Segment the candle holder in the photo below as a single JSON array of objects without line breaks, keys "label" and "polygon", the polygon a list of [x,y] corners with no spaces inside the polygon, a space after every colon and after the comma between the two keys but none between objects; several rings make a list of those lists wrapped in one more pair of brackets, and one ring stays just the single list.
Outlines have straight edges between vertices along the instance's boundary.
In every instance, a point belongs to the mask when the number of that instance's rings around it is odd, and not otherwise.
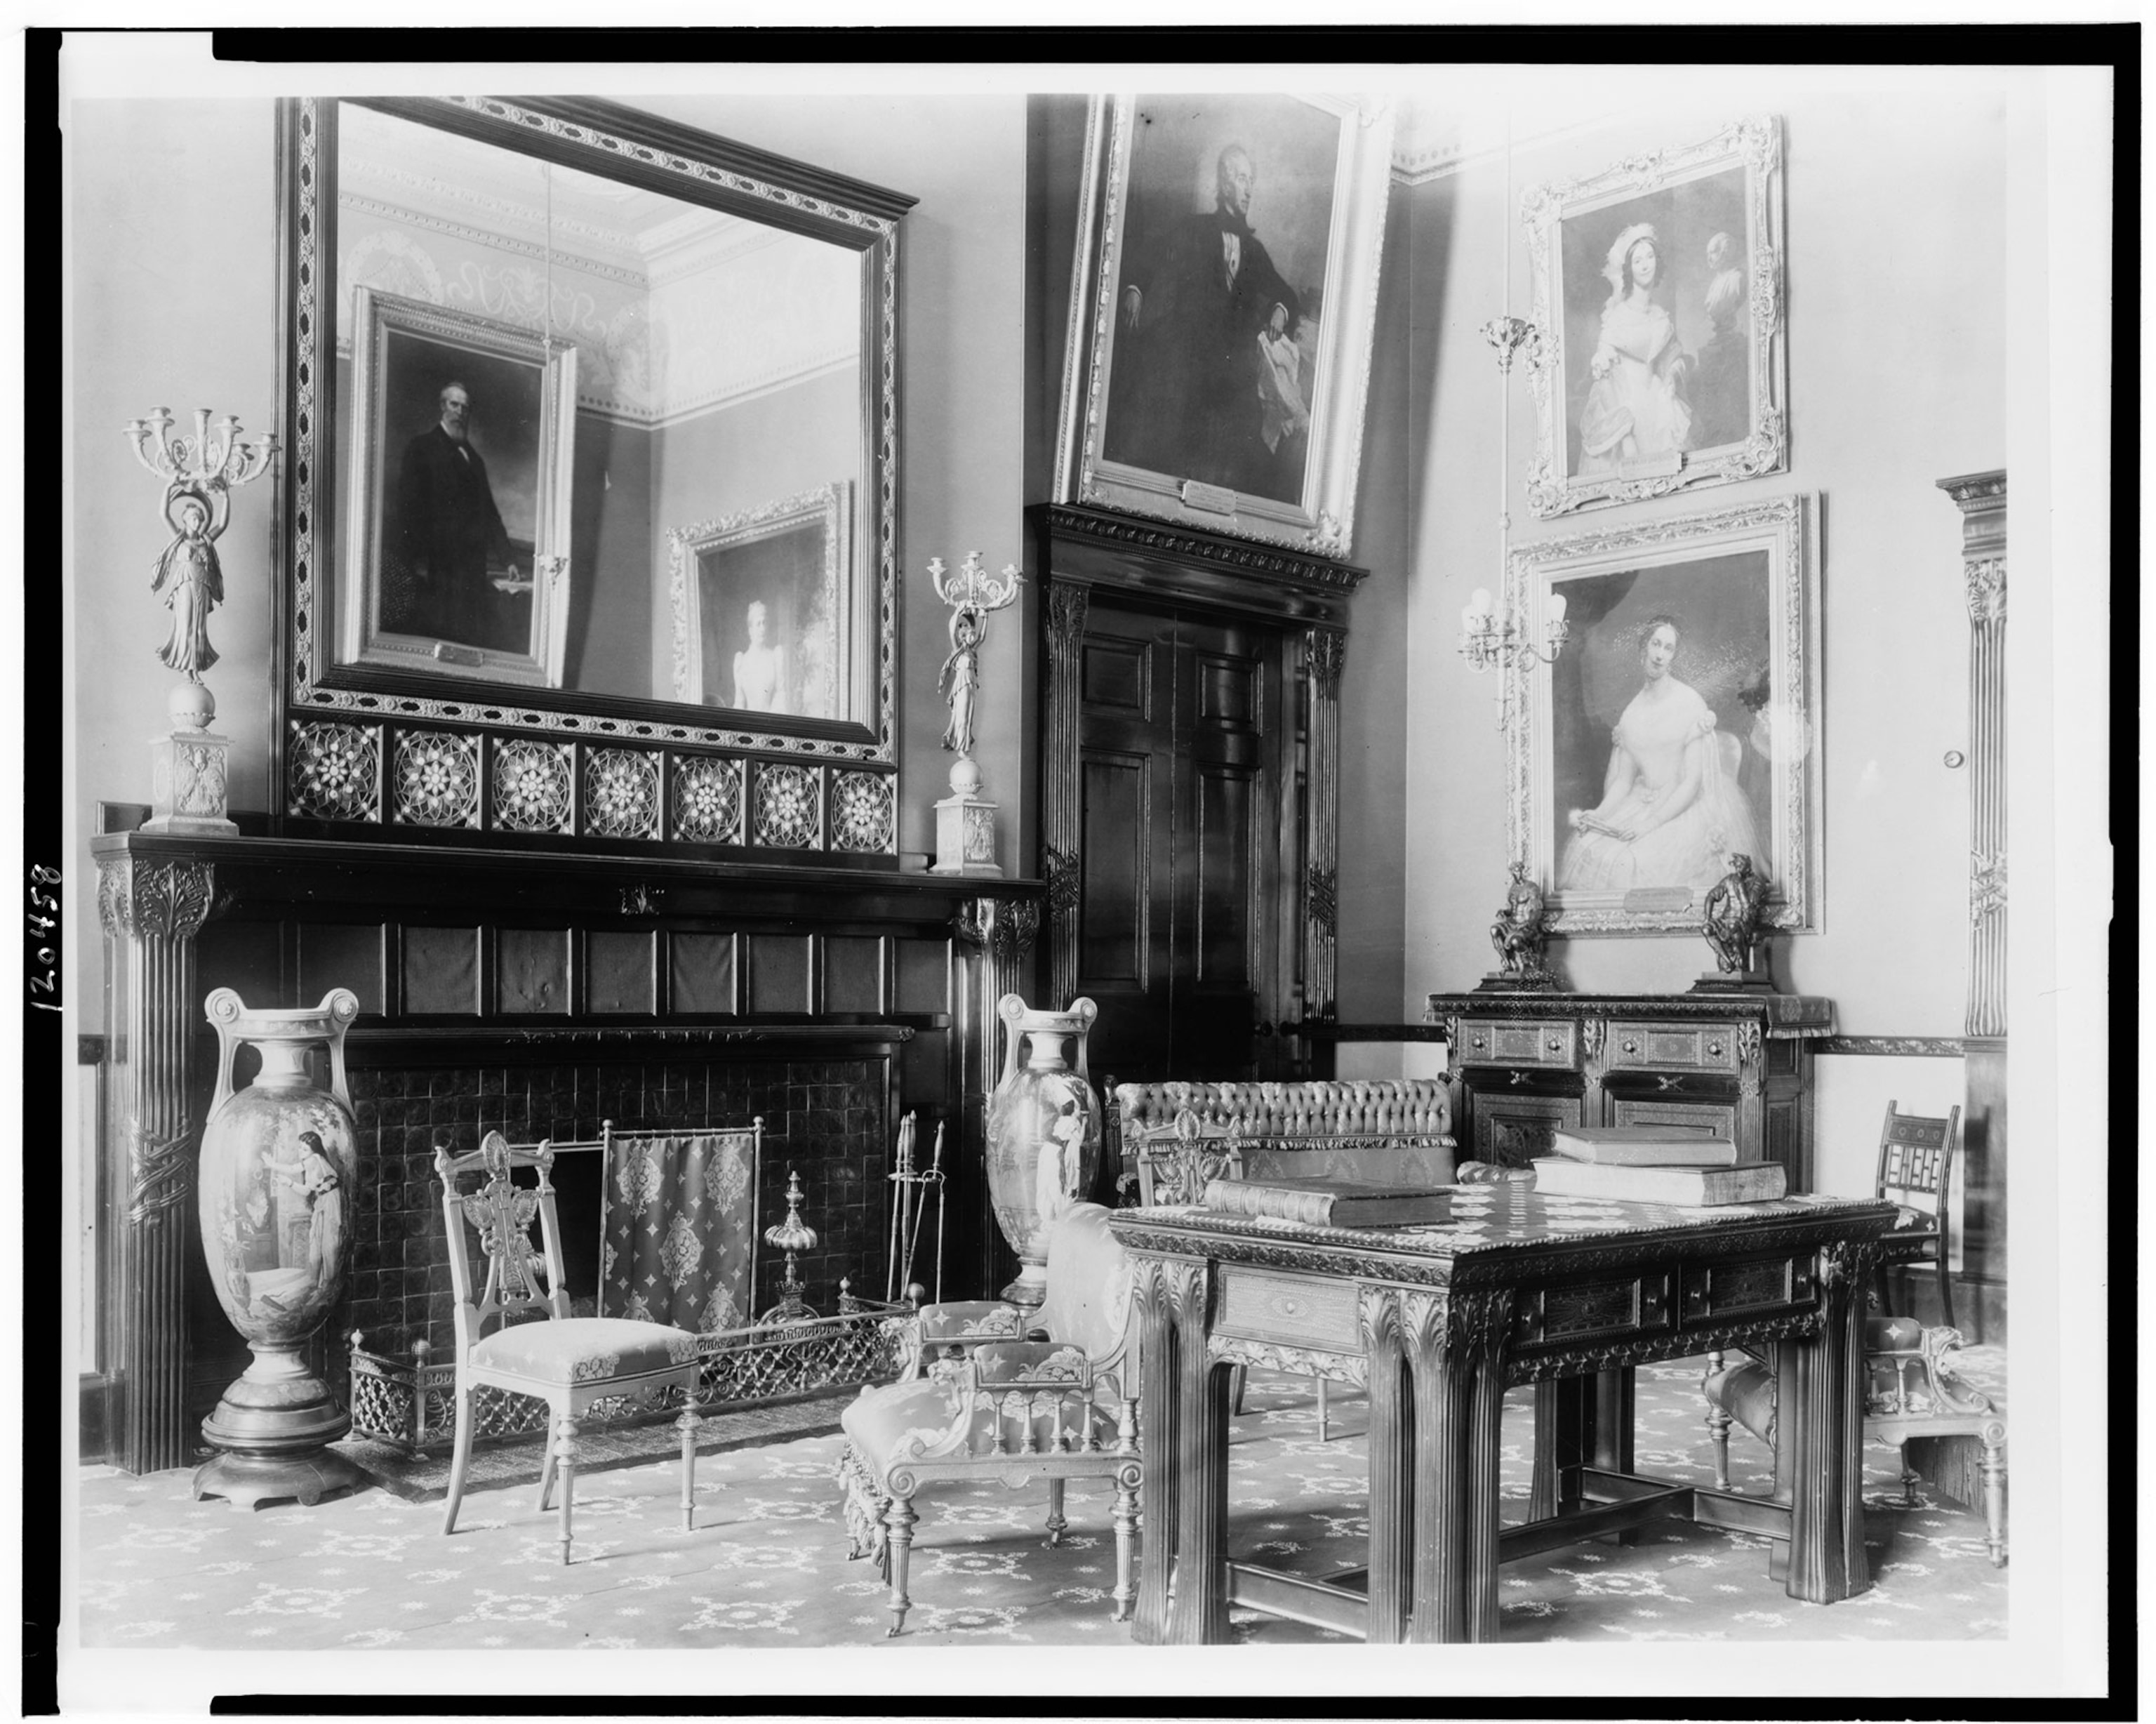
[{"label": "candle holder", "polygon": [[185,677],[167,700],[171,733],[152,739],[152,811],[145,831],[215,834],[237,831],[226,813],[229,740],[210,731],[217,707],[201,676],[219,656],[208,638],[208,619],[225,595],[216,542],[228,522],[230,491],[267,471],[277,445],[274,434],[245,440],[237,417],[228,415],[212,427],[210,409],[197,409],[195,433],[173,436],[174,415],[160,405],[147,418],[130,420],[123,430],[140,465],[165,482],[161,515],[174,535],[156,559],[152,590],[171,613],[170,635],[157,657]]},{"label": "candle holder", "polygon": [[942,746],[957,755],[948,776],[952,795],[937,802],[937,860],[929,872],[946,875],[1000,877],[1002,871],[997,863],[994,816],[998,805],[982,797],[983,775],[972,757],[979,673],[978,653],[989,615],[1014,603],[1023,579],[1015,565],[1007,564],[999,576],[988,574],[976,552],[968,554],[956,576],[948,575],[942,558],[932,558],[927,568],[937,598],[952,609],[949,628],[952,650],[939,672],[939,690],[952,710]]}]

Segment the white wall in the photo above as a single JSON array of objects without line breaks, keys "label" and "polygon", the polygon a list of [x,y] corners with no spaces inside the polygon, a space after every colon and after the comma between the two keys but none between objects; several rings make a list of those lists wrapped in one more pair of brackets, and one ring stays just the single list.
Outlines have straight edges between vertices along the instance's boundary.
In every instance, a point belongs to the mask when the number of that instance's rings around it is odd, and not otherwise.
[{"label": "white wall", "polygon": [[[1831,93],[1733,89],[1722,79],[1712,109],[1666,106],[1519,147],[1485,156],[1439,179],[1396,191],[1409,205],[1415,496],[1405,622],[1392,648],[1410,656],[1405,706],[1406,960],[1399,1006],[1412,1021],[1427,991],[1470,987],[1494,964],[1484,931],[1506,878],[1506,749],[1494,722],[1495,677],[1469,675],[1455,651],[1459,610],[1473,587],[1499,588],[1498,463],[1507,477],[1514,544],[1789,492],[1818,497],[1823,628],[1824,868],[1822,932],[1774,944],[1780,985],[1832,997],[1844,1034],[1958,1035],[1964,1002],[1969,775],[1941,763],[1949,748],[1967,751],[1968,625],[1960,579],[1960,516],[1934,480],[2005,464],[2005,106],[1996,91]],[[1764,108],[1784,117],[1791,470],[1784,476],[1536,522],[1520,488],[1536,435],[1531,397],[1515,375],[1508,448],[1494,447],[1501,383],[1477,326],[1503,310],[1530,310],[1530,269],[1516,213],[1523,187],[1588,174],[1630,154],[1707,137],[1728,113]],[[1712,964],[1703,941],[1680,939],[1572,939],[1554,949],[1559,969],[1578,991],[1683,990]]]}]

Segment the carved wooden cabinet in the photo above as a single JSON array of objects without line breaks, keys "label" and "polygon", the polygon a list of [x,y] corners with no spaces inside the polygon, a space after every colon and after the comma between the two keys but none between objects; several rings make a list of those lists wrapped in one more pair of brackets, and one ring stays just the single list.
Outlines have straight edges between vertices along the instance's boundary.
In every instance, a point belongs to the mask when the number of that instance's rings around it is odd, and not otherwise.
[{"label": "carved wooden cabinet", "polygon": [[1667,1124],[1707,1128],[1735,1138],[1742,1159],[1779,1161],[1794,1190],[1810,1190],[1814,1169],[1811,1088],[1814,1042],[1833,1032],[1832,1002],[1821,997],[1787,995],[1430,995],[1425,1023],[1446,1040],[1454,1126],[1462,1157],[1517,1166],[1548,1153],[1552,1131],[1565,1126]]}]

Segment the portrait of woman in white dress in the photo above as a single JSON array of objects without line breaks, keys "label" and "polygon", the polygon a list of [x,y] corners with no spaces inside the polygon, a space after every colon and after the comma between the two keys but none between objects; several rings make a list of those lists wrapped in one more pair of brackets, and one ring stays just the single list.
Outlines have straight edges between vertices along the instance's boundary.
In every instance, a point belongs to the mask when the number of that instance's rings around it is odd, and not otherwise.
[{"label": "portrait of woman in white dress", "polygon": [[1597,341],[1589,363],[1590,385],[1578,419],[1579,472],[1589,475],[1616,472],[1632,464],[1676,456],[1691,446],[1692,412],[1685,392],[1691,363],[1671,311],[1656,295],[1656,284],[1667,274],[1656,227],[1641,221],[1623,228],[1609,248],[1602,273],[1611,291],[1600,314]]},{"label": "portrait of woman in white dress", "polygon": [[1558,883],[1560,892],[1621,893],[1645,888],[1688,888],[1702,893],[1725,875],[1732,852],[1758,857],[1764,854],[1749,802],[1738,782],[1743,744],[1720,729],[1714,710],[1697,690],[1676,674],[1683,630],[1675,617],[1664,614],[1651,617],[1639,635],[1640,684],[1611,732],[1609,754],[1599,803],[1568,811]]},{"label": "portrait of woman in white dress", "polygon": [[750,603],[744,619],[749,644],[733,656],[734,706],[747,710],[781,713],[790,710],[787,682],[787,655],[783,646],[772,642],[768,607],[762,600]]}]

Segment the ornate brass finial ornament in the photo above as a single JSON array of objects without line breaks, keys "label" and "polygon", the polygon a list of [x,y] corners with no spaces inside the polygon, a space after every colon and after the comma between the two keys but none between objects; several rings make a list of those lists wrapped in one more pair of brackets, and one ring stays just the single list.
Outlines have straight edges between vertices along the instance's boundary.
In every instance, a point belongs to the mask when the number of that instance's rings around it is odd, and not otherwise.
[{"label": "ornate brass finial ornament", "polygon": [[798,1253],[815,1248],[819,1236],[801,1219],[799,1210],[803,1195],[797,1169],[789,1166],[786,1197],[788,1210],[785,1220],[765,1230],[766,1243],[786,1253],[781,1302],[762,1315],[758,1323],[767,1325],[795,1324],[816,1320],[819,1314],[806,1305],[802,1296],[803,1289],[797,1274],[796,1259]]},{"label": "ornate brass finial ornament", "polygon": [[157,653],[160,661],[185,675],[167,701],[172,733],[152,740],[152,813],[145,830],[215,834],[237,831],[226,816],[228,739],[210,733],[216,702],[201,677],[219,656],[208,638],[208,619],[225,595],[216,542],[228,524],[230,491],[267,471],[277,446],[274,434],[246,440],[236,417],[228,415],[212,427],[210,409],[197,409],[194,434],[172,435],[175,418],[161,405],[146,419],[131,419],[122,430],[139,463],[165,483],[160,515],[173,536],[154,560],[151,590],[171,615],[168,638]]},{"label": "ornate brass finial ornament", "polygon": [[956,575],[949,574],[942,558],[931,558],[927,569],[937,598],[952,609],[949,629],[952,648],[939,672],[939,692],[950,708],[950,719],[942,738],[942,747],[958,756],[949,773],[951,795],[937,802],[937,857],[931,872],[961,876],[998,876],[993,817],[998,805],[981,797],[982,774],[970,754],[974,742],[979,678],[979,654],[989,615],[1014,603],[1024,579],[1015,565],[1007,564],[999,575],[990,575],[983,566],[978,551],[968,553]]}]

